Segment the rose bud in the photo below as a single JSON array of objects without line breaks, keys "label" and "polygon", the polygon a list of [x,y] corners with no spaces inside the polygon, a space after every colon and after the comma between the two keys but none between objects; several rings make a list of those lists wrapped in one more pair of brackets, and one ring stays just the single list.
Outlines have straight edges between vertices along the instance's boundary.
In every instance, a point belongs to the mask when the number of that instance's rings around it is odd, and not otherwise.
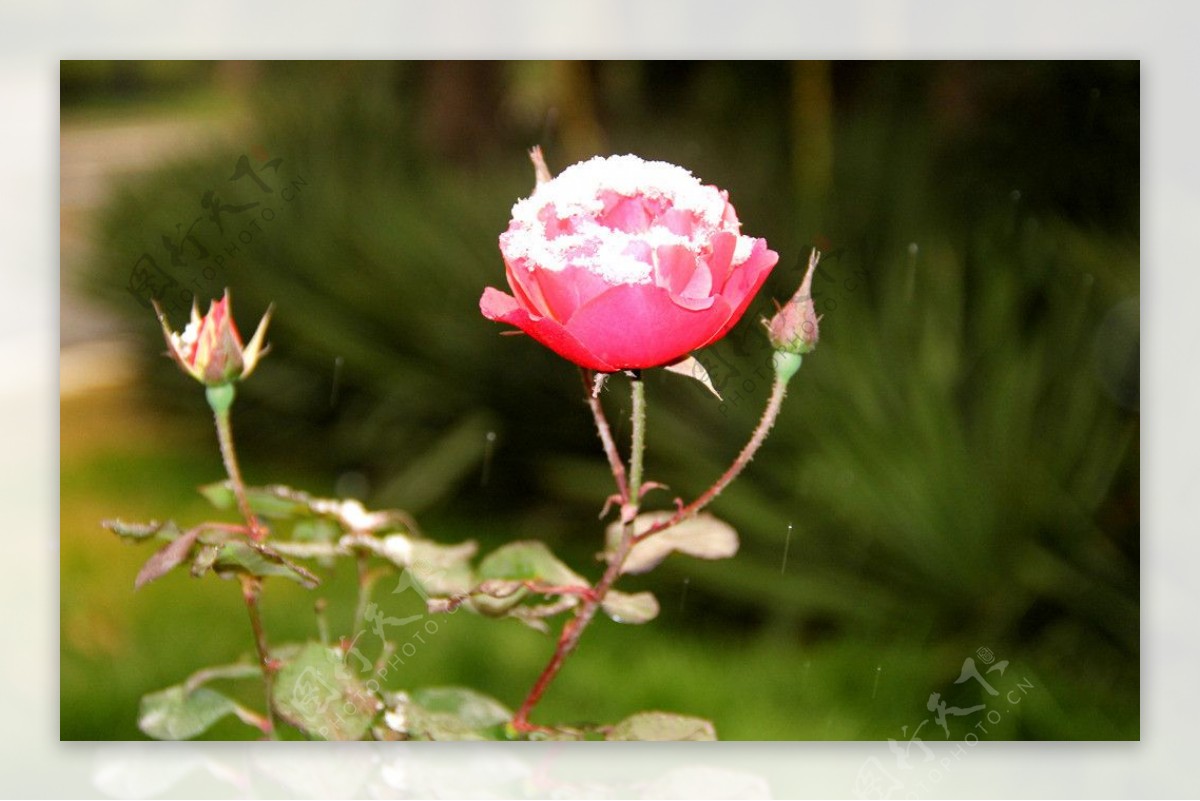
[{"label": "rose bud", "polygon": [[811,295],[811,285],[814,272],[821,254],[814,249],[810,257],[806,273],[798,290],[788,302],[781,309],[776,302],[777,312],[770,321],[762,320],[763,324],[767,327],[770,344],[779,352],[801,355],[811,352],[816,346],[819,338],[819,323],[820,317],[816,314]]},{"label": "rose bud", "polygon": [[222,299],[211,302],[209,312],[201,318],[194,301],[189,324],[181,334],[171,330],[165,314],[155,301],[155,306],[168,347],[168,353],[186,373],[208,386],[215,386],[246,378],[252,373],[261,357],[267,352],[262,343],[272,310],[268,308],[249,344],[244,346],[239,333],[229,312],[229,294],[227,289]]},{"label": "rose bud", "polygon": [[703,184],[684,168],[628,155],[594,159],[574,165],[548,181],[544,169],[532,195],[514,205],[510,225],[499,241],[511,295],[490,287],[483,292],[479,307],[486,318],[514,325],[559,355],[583,367],[605,373],[669,365],[720,339],[736,324],[779,259],[763,239],[740,235],[739,221],[725,191]]}]

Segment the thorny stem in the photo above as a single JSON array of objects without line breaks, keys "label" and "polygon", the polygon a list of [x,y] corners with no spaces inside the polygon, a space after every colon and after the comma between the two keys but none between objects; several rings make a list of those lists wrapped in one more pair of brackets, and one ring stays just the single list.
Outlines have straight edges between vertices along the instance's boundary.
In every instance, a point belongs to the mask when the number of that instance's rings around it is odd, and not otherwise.
[{"label": "thorny stem", "polygon": [[[245,519],[252,539],[261,542],[266,537],[266,531],[250,508],[243,481],[237,461],[230,421],[229,407],[232,401],[233,385],[229,384],[222,387],[210,388],[208,393],[209,403],[213,409],[220,448],[225,468],[241,513]],[[223,400],[216,400],[215,390],[227,390],[229,394]]]},{"label": "thorny stem", "polygon": [[621,504],[625,504],[629,498],[629,492],[626,480],[626,472],[614,440],[598,394],[594,392],[590,370],[581,369],[586,398],[593,415],[598,434],[609,462],[618,491]]},{"label": "thorny stem", "polygon": [[683,520],[697,513],[715,499],[740,473],[751,461],[771,430],[779,414],[786,392],[788,379],[777,370],[775,376],[770,397],[762,416],[750,439],[725,473],[720,476],[713,485],[694,501],[680,508],[671,517],[652,526],[644,532],[634,537],[634,544],[677,524]]},{"label": "thorny stem", "polygon": [[523,586],[532,592],[544,595],[572,595],[587,599],[591,599],[595,597],[594,587],[588,586],[560,585],[546,585],[533,580],[521,582]]},{"label": "thorny stem", "polygon": [[[637,374],[632,381],[632,444],[627,490],[622,508],[622,538],[611,556],[607,569],[589,596],[581,595],[583,602],[577,609],[575,616],[565,624],[554,653],[512,721],[513,728],[520,733],[545,729],[529,722],[529,715],[578,643],[617,578],[633,546],[697,513],[713,500],[737,477],[753,458],[775,424],[786,395],[787,384],[799,363],[796,358],[791,360],[776,360],[776,370],[770,397],[758,424],[747,443],[728,469],[696,500],[680,509],[667,520],[653,526],[641,534],[635,534],[634,524],[639,508],[642,482],[645,429],[645,404],[644,385]],[[613,467],[614,477],[618,475],[619,458],[614,461],[615,446],[610,449],[611,437],[605,420],[601,436]],[[588,387],[587,391],[599,429],[603,416]]]},{"label": "thorny stem", "polygon": [[263,678],[266,700],[266,720],[269,728],[263,729],[271,739],[278,739],[277,730],[273,706],[273,687],[275,666],[270,660],[267,642],[258,607],[258,601],[262,583],[258,577],[242,575],[241,579],[243,596],[249,615]]},{"label": "thorny stem", "polygon": [[567,657],[575,650],[584,631],[591,622],[613,584],[620,575],[622,567],[635,541],[633,521],[637,514],[642,477],[645,436],[645,398],[644,385],[639,374],[632,379],[632,439],[628,493],[622,508],[623,534],[616,550],[612,555],[607,568],[589,595],[582,595],[583,601],[577,608],[575,616],[564,625],[553,655],[512,720],[512,727],[520,733],[544,729],[529,722],[530,714],[560,670]]},{"label": "thorny stem", "polygon": [[[260,542],[265,539],[267,533],[250,508],[236,456],[230,420],[230,410],[235,394],[234,384],[207,387],[206,397],[213,411],[222,458],[241,513],[246,522],[247,532],[253,541]],[[263,679],[266,704],[266,719],[255,723],[272,739],[278,739],[273,703],[274,665],[271,660],[258,606],[262,585],[259,576],[241,575],[242,595],[248,611]]]},{"label": "thorny stem", "polygon": [[236,524],[232,524],[216,522],[206,522],[196,526],[203,531],[214,531],[233,534],[248,534],[250,530],[247,526]]}]

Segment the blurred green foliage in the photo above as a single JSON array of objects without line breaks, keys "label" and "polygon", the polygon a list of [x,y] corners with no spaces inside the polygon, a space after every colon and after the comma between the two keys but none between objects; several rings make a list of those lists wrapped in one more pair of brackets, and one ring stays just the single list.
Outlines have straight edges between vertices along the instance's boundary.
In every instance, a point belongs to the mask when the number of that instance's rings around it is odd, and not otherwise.
[{"label": "blurred green foliage", "polygon": [[74,118],[132,108],[143,110],[147,103],[176,104],[180,97],[195,94],[198,87],[211,91],[219,71],[217,62],[184,60],[102,61],[64,60],[60,62],[60,99],[64,113]]},{"label": "blurred green foliage", "polygon": [[[714,564],[675,560],[627,589],[683,587],[691,614],[615,635],[638,638],[681,624],[705,642],[756,636],[793,660],[815,647],[871,669],[890,653],[935,653],[943,675],[979,645],[1016,657],[1046,685],[1072,688],[1072,700],[1011,737],[1136,737],[1138,685],[1138,64],[1131,63],[429,63],[415,64],[271,63],[249,77],[256,125],[241,145],[193,154],[128,185],[105,211],[90,285],[141,332],[148,395],[203,419],[203,400],[164,359],[154,320],[125,289],[143,251],[205,302],[229,285],[243,326],[274,300],[273,351],[245,388],[234,419],[243,450],[283,482],[295,469],[363,477],[371,504],[409,508],[435,538],[543,539],[577,568],[590,566],[602,532],[595,516],[609,483],[575,369],[524,337],[505,337],[476,310],[482,289],[505,280],[496,242],[513,202],[533,188],[525,148],[541,142],[553,170],[596,152],[628,152],[678,163],[729,192],[748,234],[765,236],[782,261],[741,326],[705,355],[725,393],[721,403],[683,378],[654,371],[649,377],[649,477],[688,499],[703,490],[738,451],[766,400],[767,384],[755,371],[769,356],[756,320],[796,289],[809,246],[826,252],[814,286],[823,339],[794,381],[779,426],[749,471],[712,506],[743,536],[738,558]],[[179,237],[191,228],[210,258],[172,267],[161,236]],[[207,189],[227,204],[264,204],[224,215],[220,232],[201,203]],[[625,380],[616,377],[605,396],[611,419],[625,418]],[[244,154],[273,192],[229,178]],[[827,729],[829,736],[889,736],[890,729],[849,725]],[[907,708],[875,718],[897,726],[918,721]],[[823,736],[805,727],[762,736]],[[721,715],[691,703],[681,709],[716,719]]]}]

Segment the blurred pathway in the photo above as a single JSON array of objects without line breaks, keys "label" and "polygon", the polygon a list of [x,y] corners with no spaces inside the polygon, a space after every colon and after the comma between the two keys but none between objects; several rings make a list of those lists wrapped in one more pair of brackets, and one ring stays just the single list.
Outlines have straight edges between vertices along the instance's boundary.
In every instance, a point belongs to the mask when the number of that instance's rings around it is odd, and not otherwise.
[{"label": "blurred pathway", "polygon": [[236,118],[197,117],[194,113],[174,118],[152,115],[64,122],[60,129],[60,378],[61,394],[66,395],[127,380],[131,375],[126,349],[121,338],[127,332],[120,318],[80,290],[80,278],[95,250],[96,216],[121,182],[172,160],[184,158],[196,150],[235,136],[241,126]]}]

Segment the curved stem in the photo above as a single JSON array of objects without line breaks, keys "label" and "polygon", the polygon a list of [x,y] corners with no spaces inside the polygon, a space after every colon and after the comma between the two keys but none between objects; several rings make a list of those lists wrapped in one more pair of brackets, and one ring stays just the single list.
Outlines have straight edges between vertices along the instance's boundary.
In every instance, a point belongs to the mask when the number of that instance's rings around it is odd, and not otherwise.
[{"label": "curved stem", "polygon": [[763,443],[771,430],[779,414],[786,392],[789,376],[777,369],[775,375],[769,400],[761,418],[750,439],[728,469],[718,478],[714,484],[693,502],[679,509],[668,519],[652,526],[644,532],[634,537],[634,543],[640,542],[651,536],[675,525],[700,511],[717,497],[740,473],[747,466]]},{"label": "curved stem", "polygon": [[567,657],[575,650],[583,633],[601,606],[610,588],[620,575],[624,563],[635,541],[633,521],[637,514],[643,469],[643,455],[645,440],[645,402],[644,385],[639,375],[632,380],[632,441],[627,500],[622,507],[623,534],[617,548],[611,557],[607,568],[589,595],[585,595],[573,618],[564,625],[554,653],[512,720],[512,728],[523,733],[543,728],[529,723],[530,714],[560,670]]},{"label": "curved stem", "polygon": [[626,471],[612,436],[611,429],[604,412],[598,393],[594,391],[591,371],[581,368],[587,402],[592,412],[599,437],[609,462],[618,491],[621,505],[625,504],[630,496],[626,480]]}]

